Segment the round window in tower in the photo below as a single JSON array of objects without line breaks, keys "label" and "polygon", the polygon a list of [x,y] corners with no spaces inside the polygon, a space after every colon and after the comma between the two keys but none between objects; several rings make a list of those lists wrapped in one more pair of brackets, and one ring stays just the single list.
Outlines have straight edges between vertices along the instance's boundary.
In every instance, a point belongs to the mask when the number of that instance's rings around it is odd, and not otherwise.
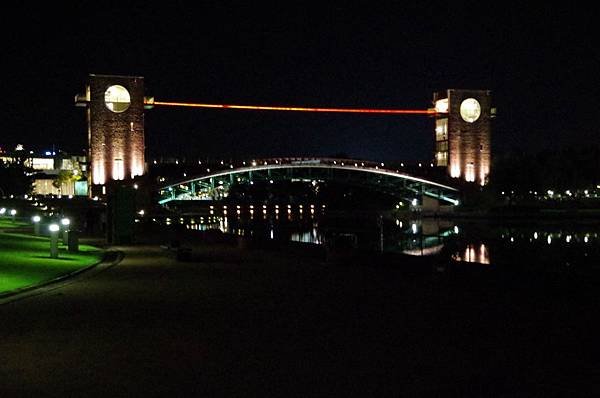
[{"label": "round window in tower", "polygon": [[479,118],[481,114],[481,108],[480,104],[476,99],[472,98],[468,98],[461,102],[460,109],[460,114],[464,121],[471,123],[475,122]]},{"label": "round window in tower", "polygon": [[131,102],[130,99],[130,95],[127,89],[120,85],[111,85],[105,92],[105,104],[107,108],[111,111],[116,113],[120,113],[126,111],[129,107]]}]

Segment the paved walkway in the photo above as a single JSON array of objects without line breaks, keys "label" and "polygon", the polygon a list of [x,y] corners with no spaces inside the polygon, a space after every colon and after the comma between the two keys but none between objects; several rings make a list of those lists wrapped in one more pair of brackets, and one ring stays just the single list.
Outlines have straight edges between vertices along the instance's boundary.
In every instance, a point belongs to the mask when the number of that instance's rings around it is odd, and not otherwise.
[{"label": "paved walkway", "polygon": [[25,396],[186,396],[283,396],[491,396],[549,396],[557,395],[588,396],[598,384],[597,329],[598,303],[589,301],[585,291],[569,285],[536,284],[482,279],[428,275],[410,275],[391,269],[333,266],[254,251],[216,259],[209,256],[200,262],[177,262],[156,246],[118,247],[125,255],[123,262],[113,267],[84,274],[75,280],[38,294],[0,305],[0,397]]}]

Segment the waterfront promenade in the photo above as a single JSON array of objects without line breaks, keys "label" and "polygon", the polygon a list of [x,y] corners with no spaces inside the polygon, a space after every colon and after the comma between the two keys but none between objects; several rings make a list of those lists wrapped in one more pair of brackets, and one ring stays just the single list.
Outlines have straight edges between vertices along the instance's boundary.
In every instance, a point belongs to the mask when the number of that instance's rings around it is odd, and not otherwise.
[{"label": "waterfront promenade", "polygon": [[500,276],[481,269],[437,272],[407,273],[399,267],[373,267],[368,264],[330,264],[317,258],[286,255],[285,251],[207,247],[192,261],[180,261],[157,244],[111,248],[124,254],[123,261],[99,272],[84,273],[71,282],[40,294],[0,304],[0,395],[5,396],[328,396],[594,396],[598,391],[598,326],[597,281],[564,275],[541,274],[534,278],[508,274]]}]

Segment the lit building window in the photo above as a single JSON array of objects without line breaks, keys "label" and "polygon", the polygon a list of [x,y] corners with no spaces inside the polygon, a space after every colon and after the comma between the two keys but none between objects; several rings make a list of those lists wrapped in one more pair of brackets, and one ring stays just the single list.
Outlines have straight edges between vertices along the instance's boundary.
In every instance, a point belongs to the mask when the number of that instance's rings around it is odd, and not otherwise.
[{"label": "lit building window", "polygon": [[448,98],[444,98],[444,99],[437,100],[435,103],[435,111],[438,113],[448,113]]},{"label": "lit building window", "polygon": [[125,177],[125,173],[124,168],[123,159],[114,159],[113,166],[113,179],[116,180],[123,180]]}]

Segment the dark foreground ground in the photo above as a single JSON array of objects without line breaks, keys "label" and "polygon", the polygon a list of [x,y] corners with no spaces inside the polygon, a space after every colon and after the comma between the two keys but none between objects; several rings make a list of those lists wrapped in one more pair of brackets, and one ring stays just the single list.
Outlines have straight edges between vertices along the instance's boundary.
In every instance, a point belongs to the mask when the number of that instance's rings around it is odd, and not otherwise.
[{"label": "dark foreground ground", "polygon": [[420,272],[398,265],[377,267],[364,259],[354,265],[259,249],[215,248],[196,251],[193,261],[177,261],[173,255],[155,245],[114,248],[125,253],[122,263],[99,272],[89,272],[61,287],[0,305],[0,396],[145,396],[207,396],[347,397],[414,396],[507,397],[598,396],[600,389],[598,281],[594,277],[567,273],[501,272],[472,267],[439,271],[430,263]]}]

